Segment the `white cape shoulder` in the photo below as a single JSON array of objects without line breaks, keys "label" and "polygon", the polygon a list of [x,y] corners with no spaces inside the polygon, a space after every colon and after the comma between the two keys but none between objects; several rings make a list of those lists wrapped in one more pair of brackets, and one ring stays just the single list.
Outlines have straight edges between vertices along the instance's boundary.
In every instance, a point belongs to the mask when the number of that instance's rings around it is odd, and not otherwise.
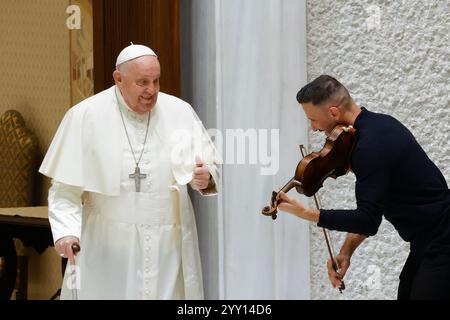
[{"label": "white cape shoulder", "polygon": [[204,163],[211,166],[215,166],[222,163],[221,157],[210,138],[203,124],[190,104],[176,97],[162,93],[158,95],[158,111],[161,115],[164,125],[165,140],[170,148],[173,174],[178,183],[182,185],[190,182],[195,168],[195,161],[196,157],[201,158]]},{"label": "white cape shoulder", "polygon": [[121,158],[121,147],[117,148],[117,144],[121,142],[119,127],[120,123],[114,91],[115,86],[83,101],[67,111],[56,133],[39,170],[43,174],[63,183],[84,188],[85,190],[113,195],[119,195],[120,177],[110,172],[120,172]]}]

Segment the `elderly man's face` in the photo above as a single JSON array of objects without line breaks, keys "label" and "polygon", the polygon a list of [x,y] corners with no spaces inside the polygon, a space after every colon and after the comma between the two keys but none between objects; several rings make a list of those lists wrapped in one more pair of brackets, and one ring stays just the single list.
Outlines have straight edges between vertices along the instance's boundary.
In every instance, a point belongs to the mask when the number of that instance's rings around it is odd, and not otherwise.
[{"label": "elderly man's face", "polygon": [[120,67],[120,71],[115,71],[114,74],[115,83],[119,88],[127,105],[134,111],[140,114],[149,113],[156,103],[160,86],[160,65],[157,57],[151,56],[144,56],[125,63],[124,65]]}]

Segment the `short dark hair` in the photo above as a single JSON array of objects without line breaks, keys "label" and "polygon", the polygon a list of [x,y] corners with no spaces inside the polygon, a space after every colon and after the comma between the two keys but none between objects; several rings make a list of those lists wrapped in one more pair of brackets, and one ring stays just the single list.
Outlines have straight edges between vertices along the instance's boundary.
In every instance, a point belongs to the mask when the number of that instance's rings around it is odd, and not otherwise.
[{"label": "short dark hair", "polygon": [[328,75],[322,75],[317,78],[305,86],[298,92],[297,97],[297,101],[300,103],[311,103],[314,105],[319,105],[330,100],[331,99],[335,99],[336,102],[345,106],[345,107],[349,105],[351,98],[347,90],[339,81],[332,77]]}]

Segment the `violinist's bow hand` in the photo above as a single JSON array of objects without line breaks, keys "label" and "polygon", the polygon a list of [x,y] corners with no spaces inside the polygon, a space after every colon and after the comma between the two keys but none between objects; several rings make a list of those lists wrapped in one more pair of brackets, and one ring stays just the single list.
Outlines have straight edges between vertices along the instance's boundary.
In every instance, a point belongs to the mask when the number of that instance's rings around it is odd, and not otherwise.
[{"label": "violinist's bow hand", "polygon": [[348,269],[350,265],[350,257],[340,254],[335,257],[336,261],[340,268],[337,272],[330,258],[327,262],[327,266],[329,279],[333,287],[334,288],[338,288],[342,294],[342,292],[345,288],[345,285],[343,280]]}]

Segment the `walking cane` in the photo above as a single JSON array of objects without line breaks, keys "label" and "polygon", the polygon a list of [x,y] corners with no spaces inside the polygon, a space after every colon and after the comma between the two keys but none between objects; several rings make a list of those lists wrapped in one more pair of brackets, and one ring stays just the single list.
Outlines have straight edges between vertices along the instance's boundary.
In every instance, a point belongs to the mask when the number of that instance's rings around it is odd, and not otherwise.
[{"label": "walking cane", "polygon": [[71,246],[74,256],[74,262],[72,266],[71,274],[72,286],[72,300],[78,300],[77,283],[77,271],[76,254],[80,251],[80,247],[78,243],[73,243]]}]

